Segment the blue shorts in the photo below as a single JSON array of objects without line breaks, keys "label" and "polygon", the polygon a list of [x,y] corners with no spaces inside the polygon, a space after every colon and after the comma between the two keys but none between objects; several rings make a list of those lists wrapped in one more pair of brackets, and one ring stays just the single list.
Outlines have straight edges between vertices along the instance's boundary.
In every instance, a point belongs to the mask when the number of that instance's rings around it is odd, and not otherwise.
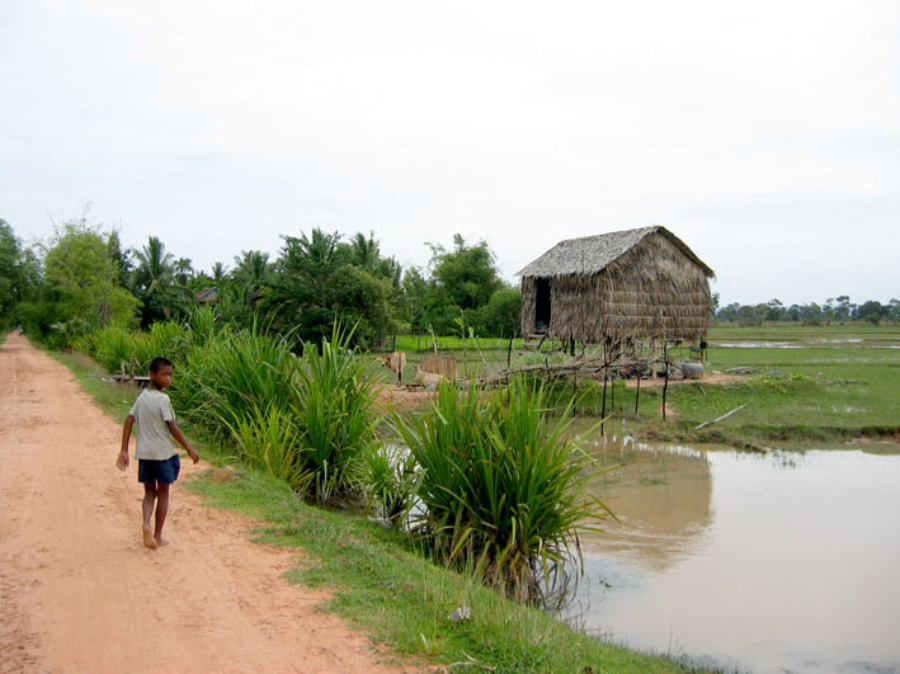
[{"label": "blue shorts", "polygon": [[177,453],[170,458],[165,460],[154,460],[138,459],[138,481],[141,483],[150,483],[155,482],[161,484],[172,484],[177,480],[180,470],[180,458]]}]

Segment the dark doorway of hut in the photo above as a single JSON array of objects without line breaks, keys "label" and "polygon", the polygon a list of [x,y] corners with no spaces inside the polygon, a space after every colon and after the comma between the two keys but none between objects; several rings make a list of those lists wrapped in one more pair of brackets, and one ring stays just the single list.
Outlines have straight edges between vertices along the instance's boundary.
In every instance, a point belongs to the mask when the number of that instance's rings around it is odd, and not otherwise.
[{"label": "dark doorway of hut", "polygon": [[535,327],[537,331],[543,331],[549,328],[551,320],[551,284],[549,278],[536,278],[536,285],[535,316]]}]

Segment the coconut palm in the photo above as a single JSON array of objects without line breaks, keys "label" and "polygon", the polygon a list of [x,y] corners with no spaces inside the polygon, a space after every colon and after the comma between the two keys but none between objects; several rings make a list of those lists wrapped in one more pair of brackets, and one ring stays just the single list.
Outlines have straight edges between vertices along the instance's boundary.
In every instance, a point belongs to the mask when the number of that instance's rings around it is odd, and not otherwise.
[{"label": "coconut palm", "polygon": [[172,254],[166,251],[165,246],[158,237],[150,236],[146,246],[134,252],[137,263],[135,274],[135,295],[143,302],[142,317],[142,324],[146,326],[158,320],[167,319],[178,309],[183,302],[176,286],[176,263]]},{"label": "coconut palm", "polygon": [[261,251],[242,251],[241,255],[234,258],[236,266],[231,275],[242,288],[249,290],[250,294],[254,293],[264,284],[268,277],[271,269],[269,262],[269,254]]},{"label": "coconut palm", "polygon": [[223,285],[228,275],[228,267],[221,262],[216,261],[212,267],[212,281],[217,287]]}]

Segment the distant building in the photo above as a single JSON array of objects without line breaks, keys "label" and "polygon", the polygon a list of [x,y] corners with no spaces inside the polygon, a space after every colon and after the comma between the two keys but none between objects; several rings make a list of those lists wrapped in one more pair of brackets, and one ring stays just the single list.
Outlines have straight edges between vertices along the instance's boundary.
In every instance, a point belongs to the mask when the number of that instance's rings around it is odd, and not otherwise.
[{"label": "distant building", "polygon": [[218,303],[220,294],[218,287],[211,287],[196,294],[197,303],[203,305]]}]

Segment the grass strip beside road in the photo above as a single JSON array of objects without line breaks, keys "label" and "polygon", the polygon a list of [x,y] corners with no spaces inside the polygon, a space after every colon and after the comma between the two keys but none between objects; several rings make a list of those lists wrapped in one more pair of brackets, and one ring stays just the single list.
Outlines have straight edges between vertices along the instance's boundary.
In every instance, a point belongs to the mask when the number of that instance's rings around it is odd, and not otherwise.
[{"label": "grass strip beside road", "polygon": [[[232,459],[189,427],[184,430],[216,468],[195,479],[185,482],[187,488],[203,497],[209,506],[240,511],[265,523],[252,534],[258,542],[302,549],[303,562],[287,575],[289,581],[327,589],[332,596],[325,609],[338,614],[377,643],[386,646],[385,658],[445,665],[464,662],[466,667],[450,668],[509,673],[603,672],[650,673],[699,671],[668,658],[636,652],[578,632],[546,612],[509,601],[465,575],[446,570],[428,561],[403,533],[381,525],[353,512],[329,511],[307,505],[284,484],[243,468],[229,469],[220,467]],[[83,387],[119,423],[126,417],[137,389],[103,381],[101,367],[83,355],[49,353],[74,373]],[[452,621],[449,616],[462,605],[471,608],[470,620]]]}]

